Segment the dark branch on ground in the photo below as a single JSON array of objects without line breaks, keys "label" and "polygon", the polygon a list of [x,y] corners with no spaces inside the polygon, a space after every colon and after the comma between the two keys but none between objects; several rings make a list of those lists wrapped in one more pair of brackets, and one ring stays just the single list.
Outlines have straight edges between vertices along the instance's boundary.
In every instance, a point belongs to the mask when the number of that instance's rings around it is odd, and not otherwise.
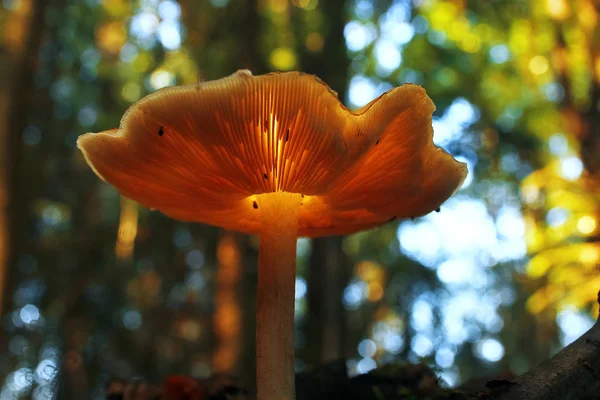
[{"label": "dark branch on ground", "polygon": [[474,394],[467,397],[473,399],[480,398],[484,395],[486,399],[511,400],[525,399],[530,400],[593,400],[600,400],[600,319],[598,319],[591,329],[578,339],[563,349],[553,357],[512,381],[508,381],[503,385],[499,385],[487,393],[481,394]]}]

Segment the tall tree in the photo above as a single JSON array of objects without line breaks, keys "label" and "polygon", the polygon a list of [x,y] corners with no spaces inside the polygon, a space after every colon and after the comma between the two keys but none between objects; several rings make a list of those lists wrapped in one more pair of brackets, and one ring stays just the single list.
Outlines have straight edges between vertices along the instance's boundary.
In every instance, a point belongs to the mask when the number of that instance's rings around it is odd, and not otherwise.
[{"label": "tall tree", "polygon": [[[347,327],[342,297],[351,273],[348,257],[342,251],[342,237],[326,237],[312,240],[311,253],[307,268],[307,317],[305,332],[310,347],[307,349],[306,360],[311,366],[346,357],[346,335]],[[296,26],[297,51],[299,55],[299,65],[303,72],[315,74],[326,82],[338,95],[341,100],[345,102],[349,77],[350,60],[346,51],[344,29],[347,19],[346,0],[335,0],[320,3],[319,10],[324,24],[313,32],[308,26]],[[302,24],[300,16],[295,17],[296,24]],[[316,46],[310,41],[317,41]]]},{"label": "tall tree", "polygon": [[26,0],[14,3],[17,8],[6,24],[2,33],[4,37],[0,51],[0,76],[13,78],[0,80],[0,231],[0,316],[10,308],[10,300],[12,293],[12,278],[11,269],[15,268],[21,249],[28,208],[26,195],[20,182],[22,146],[22,135],[27,123],[28,113],[33,94],[33,78],[36,67],[40,46],[44,32],[43,18],[47,2],[43,0]]}]

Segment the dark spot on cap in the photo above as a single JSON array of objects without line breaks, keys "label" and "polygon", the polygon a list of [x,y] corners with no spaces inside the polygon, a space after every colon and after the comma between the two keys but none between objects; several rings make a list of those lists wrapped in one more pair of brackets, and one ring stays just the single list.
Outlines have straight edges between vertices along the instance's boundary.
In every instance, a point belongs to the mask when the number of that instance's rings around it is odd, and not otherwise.
[{"label": "dark spot on cap", "polygon": [[378,145],[380,141],[380,139],[378,139],[375,144]]},{"label": "dark spot on cap", "polygon": [[287,142],[289,139],[290,131],[289,127],[286,132],[285,141]]},{"label": "dark spot on cap", "polygon": [[258,205],[256,201],[253,201],[253,207],[254,209],[258,209]]},{"label": "dark spot on cap", "polygon": [[301,197],[304,198],[305,197],[304,194],[301,194]]},{"label": "dark spot on cap", "polygon": [[268,178],[268,175],[265,173],[263,173],[263,178],[266,179]]},{"label": "dark spot on cap", "polygon": [[158,135],[161,136],[165,135],[164,134],[164,127],[162,126],[160,126],[158,131]]},{"label": "dark spot on cap", "polygon": [[441,208],[437,207],[439,208],[435,209],[435,212],[440,212]]}]

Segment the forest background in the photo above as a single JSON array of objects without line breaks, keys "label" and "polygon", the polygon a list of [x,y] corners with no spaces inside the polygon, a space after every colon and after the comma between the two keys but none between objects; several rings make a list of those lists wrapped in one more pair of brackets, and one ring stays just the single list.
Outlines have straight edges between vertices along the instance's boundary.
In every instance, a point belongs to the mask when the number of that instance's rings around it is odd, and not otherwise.
[{"label": "forest background", "polygon": [[124,110],[133,102],[162,87],[220,78],[245,67],[255,74],[292,69],[316,74],[331,86],[348,106],[356,109],[392,87],[408,82],[423,85],[438,107],[434,117],[435,143],[469,165],[470,173],[461,190],[436,213],[346,237],[299,240],[296,291],[297,370],[346,357],[350,374],[359,374],[393,361],[427,362],[452,388],[475,378],[525,372],[587,331],[598,312],[596,297],[600,284],[600,45],[599,4],[591,0],[468,1],[416,0],[1,0],[0,13],[0,399],[57,396],[62,399],[102,398],[108,380],[141,376],[157,382],[172,372],[198,376],[222,373],[238,376],[243,387],[254,387],[254,311],[257,239],[211,227],[175,221],[126,199],[94,176],[74,144],[78,135],[116,127]]}]

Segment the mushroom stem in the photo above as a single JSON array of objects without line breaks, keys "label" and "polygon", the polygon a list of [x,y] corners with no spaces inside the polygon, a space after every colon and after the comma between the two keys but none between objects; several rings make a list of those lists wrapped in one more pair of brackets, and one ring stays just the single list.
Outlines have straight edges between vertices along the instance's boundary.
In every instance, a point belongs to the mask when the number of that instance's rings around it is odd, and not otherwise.
[{"label": "mushroom stem", "polygon": [[257,400],[295,400],[294,319],[296,262],[296,247],[298,224],[298,217],[301,200],[300,194],[276,192],[258,196],[257,203],[261,214],[262,226],[260,236],[258,286],[257,293]]}]

